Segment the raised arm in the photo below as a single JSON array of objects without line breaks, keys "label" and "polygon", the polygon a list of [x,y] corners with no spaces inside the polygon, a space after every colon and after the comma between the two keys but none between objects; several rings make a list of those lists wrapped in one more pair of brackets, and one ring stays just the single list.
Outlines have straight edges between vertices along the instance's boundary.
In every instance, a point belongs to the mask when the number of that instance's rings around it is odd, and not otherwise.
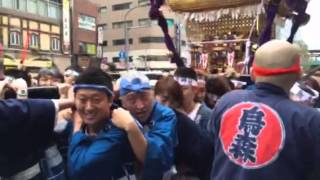
[{"label": "raised arm", "polygon": [[122,108],[118,108],[118,109],[113,110],[112,117],[112,121],[117,127],[126,131],[131,146],[136,157],[141,164],[145,164],[144,163],[146,157],[147,145],[147,141],[142,132],[139,128],[136,122],[130,113]]}]

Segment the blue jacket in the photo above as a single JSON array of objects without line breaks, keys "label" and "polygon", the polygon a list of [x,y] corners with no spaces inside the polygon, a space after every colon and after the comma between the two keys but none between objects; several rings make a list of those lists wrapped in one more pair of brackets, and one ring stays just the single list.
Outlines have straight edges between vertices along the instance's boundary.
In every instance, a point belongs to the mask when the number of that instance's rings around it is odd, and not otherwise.
[{"label": "blue jacket", "polygon": [[38,152],[47,148],[52,136],[55,117],[55,110],[54,103],[50,100],[25,100],[21,101],[17,100],[0,100],[0,140],[1,144],[0,153],[0,176],[5,177],[11,176],[32,166],[38,162],[42,154]]},{"label": "blue jacket", "polygon": [[190,176],[194,176],[200,178],[200,180],[207,180],[210,176],[210,172],[212,164],[213,156],[213,138],[209,136],[207,130],[203,129],[193,121],[186,115],[178,111],[175,111],[177,119],[178,144],[175,149],[175,165],[178,173]]},{"label": "blue jacket", "polygon": [[142,179],[145,180],[161,180],[164,173],[172,167],[174,163],[174,149],[177,143],[176,122],[176,116],[174,112],[169,107],[164,106],[157,102],[154,102],[153,109],[147,124],[144,125],[144,129],[147,129],[143,132],[148,143],[147,152],[143,170]]},{"label": "blue jacket", "polygon": [[320,172],[320,114],[316,110],[296,103],[290,100],[285,92],[278,87],[265,83],[258,83],[255,90],[244,90],[234,91],[223,96],[217,105],[215,109],[211,126],[213,130],[215,141],[215,149],[213,166],[211,174],[211,179],[216,180],[292,180],[320,179],[313,174]]},{"label": "blue jacket", "polygon": [[203,102],[200,107],[195,118],[195,123],[200,126],[203,130],[208,130],[208,125],[210,121],[211,116],[212,116],[213,111]]},{"label": "blue jacket", "polygon": [[72,138],[69,146],[69,150],[68,154],[69,158],[68,163],[68,173],[71,179],[80,180],[107,180],[116,179],[125,176],[125,172],[124,169],[127,162],[133,162],[133,156],[131,148],[125,132],[119,129],[112,124],[110,120],[108,120],[105,129],[98,133],[96,137],[92,137],[88,136],[82,131],[75,133]]}]

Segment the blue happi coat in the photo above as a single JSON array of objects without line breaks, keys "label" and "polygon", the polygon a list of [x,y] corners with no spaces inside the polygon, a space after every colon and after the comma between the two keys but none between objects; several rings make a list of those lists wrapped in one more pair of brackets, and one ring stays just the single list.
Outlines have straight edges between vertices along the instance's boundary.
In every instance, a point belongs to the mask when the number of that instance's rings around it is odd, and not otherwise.
[{"label": "blue happi coat", "polygon": [[114,126],[111,122],[111,120],[107,120],[106,123],[105,128],[94,137],[88,136],[84,131],[80,131],[76,133],[72,136],[71,141],[69,146],[68,159],[68,173],[71,179],[78,180],[109,180],[116,179],[132,174],[133,172],[132,164],[134,156],[128,140],[125,131],[122,130]]},{"label": "blue happi coat", "polygon": [[153,103],[153,109],[151,114],[147,121],[147,123],[143,124],[143,128],[144,134],[148,144],[146,158],[144,164],[142,176],[142,180],[161,180],[165,172],[169,170],[173,166],[174,160],[174,149],[177,143],[176,122],[176,116],[174,112],[168,107],[164,106],[157,102]]},{"label": "blue happi coat", "polygon": [[[32,167],[39,171],[39,161],[43,156],[43,151],[48,147],[52,137],[55,118],[56,113],[54,103],[50,100],[0,100],[0,140],[1,144],[0,153],[0,177],[13,177],[18,173]],[[41,175],[38,173],[36,175],[38,179]],[[24,179],[29,179],[25,177],[20,177]]]},{"label": "blue happi coat", "polygon": [[320,113],[314,109],[294,102],[289,99],[287,94],[279,87],[266,83],[258,83],[255,90],[240,90],[229,93],[222,97],[215,108],[214,114],[211,125],[215,141],[214,146],[215,146],[214,159],[211,175],[211,180],[296,180],[319,179],[320,165]]}]

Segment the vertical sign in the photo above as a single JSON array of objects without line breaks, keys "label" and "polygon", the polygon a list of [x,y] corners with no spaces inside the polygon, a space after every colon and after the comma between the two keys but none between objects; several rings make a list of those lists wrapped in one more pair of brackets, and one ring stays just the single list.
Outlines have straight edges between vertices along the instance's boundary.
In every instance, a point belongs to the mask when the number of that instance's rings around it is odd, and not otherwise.
[{"label": "vertical sign", "polygon": [[104,33],[103,28],[104,30],[103,26],[98,26],[97,30],[98,32],[97,37],[98,35],[97,39],[98,38],[97,55],[97,57],[101,57],[102,59],[103,55],[103,31]]},{"label": "vertical sign", "polygon": [[63,37],[64,53],[69,54],[70,46],[70,0],[63,0]]},{"label": "vertical sign", "polygon": [[103,26],[99,26],[98,29],[98,44],[101,45],[103,44],[103,35],[104,31],[103,28],[104,30]]}]

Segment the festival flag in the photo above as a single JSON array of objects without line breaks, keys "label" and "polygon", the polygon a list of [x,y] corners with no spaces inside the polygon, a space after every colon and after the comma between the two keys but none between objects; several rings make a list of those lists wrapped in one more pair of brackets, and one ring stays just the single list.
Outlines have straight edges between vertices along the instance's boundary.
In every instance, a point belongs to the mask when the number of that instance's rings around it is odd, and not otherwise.
[{"label": "festival flag", "polygon": [[0,57],[2,57],[3,53],[3,46],[0,41]]},{"label": "festival flag", "polygon": [[29,32],[27,32],[27,36],[25,40],[24,46],[23,47],[23,51],[22,51],[20,64],[23,64],[27,56],[27,51],[29,47]]}]

